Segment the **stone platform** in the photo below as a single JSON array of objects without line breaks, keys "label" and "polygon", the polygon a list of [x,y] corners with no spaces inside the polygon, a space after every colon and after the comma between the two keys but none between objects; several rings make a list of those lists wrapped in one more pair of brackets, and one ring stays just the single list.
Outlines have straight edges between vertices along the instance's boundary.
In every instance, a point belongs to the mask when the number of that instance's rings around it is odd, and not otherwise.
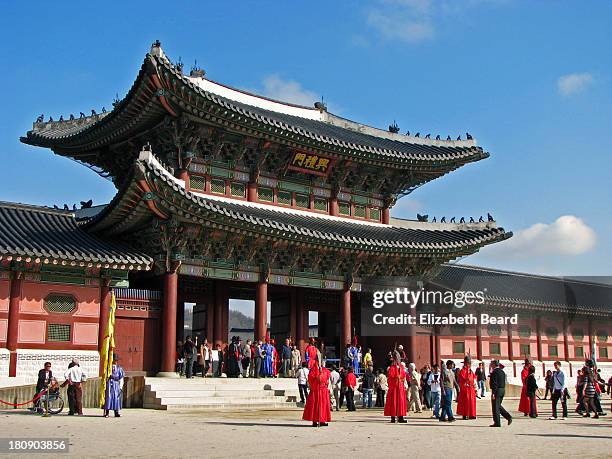
[{"label": "stone platform", "polygon": [[208,378],[196,377],[189,379],[146,377],[145,382],[143,408],[166,410],[186,410],[191,409],[204,410],[211,409],[215,410],[230,409],[234,410],[243,409],[271,409],[296,408],[299,397],[297,382],[294,378]]}]

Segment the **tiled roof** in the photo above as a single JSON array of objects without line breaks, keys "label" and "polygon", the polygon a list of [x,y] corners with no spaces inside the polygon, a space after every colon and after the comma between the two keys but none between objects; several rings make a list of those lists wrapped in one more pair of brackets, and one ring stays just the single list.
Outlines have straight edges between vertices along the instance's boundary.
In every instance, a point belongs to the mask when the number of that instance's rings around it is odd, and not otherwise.
[{"label": "tiled roof", "polygon": [[455,290],[474,291],[484,291],[488,304],[516,306],[533,309],[553,307],[565,312],[581,312],[592,311],[612,313],[612,283],[607,284],[566,278],[535,275],[453,264],[454,265],[443,265],[433,282],[444,288]]},{"label": "tiled roof", "polygon": [[149,269],[153,261],[148,256],[136,253],[119,245],[104,241],[83,231],[77,224],[72,212],[14,203],[0,202],[0,259],[20,259],[37,263],[57,263],[70,266],[91,266],[118,269]]},{"label": "tiled roof", "polygon": [[[209,119],[210,115],[193,107],[198,97],[217,108],[214,116],[226,123],[235,123],[251,129],[256,126],[265,127],[270,134],[308,143],[315,142],[323,148],[328,148],[341,154],[385,162],[410,164],[415,162],[433,165],[457,163],[457,167],[462,164],[486,158],[490,155],[472,141],[451,141],[420,138],[381,131],[380,135],[371,135],[378,130],[365,126],[361,129],[343,127],[358,124],[348,120],[344,124],[340,118],[330,114],[327,121],[306,118],[247,104],[221,96],[203,88],[181,72],[162,53],[158,56],[147,55],[139,76],[125,99],[111,112],[82,119],[36,123],[22,140],[26,143],[43,146],[75,148],[79,145],[86,145],[93,141],[96,135],[118,138],[142,122],[152,126],[163,118],[164,112],[157,100],[160,92],[144,91],[151,100],[147,104],[143,98],[136,102],[141,111],[126,110],[131,98],[141,95],[142,91],[137,91],[148,72],[154,72],[159,80],[170,86],[169,79],[173,79],[179,84],[161,92],[183,110],[192,111],[193,115]],[[141,119],[137,121],[133,119],[128,123],[125,119],[127,112],[132,112],[132,119],[136,112]],[[120,123],[113,129],[106,129],[115,122]],[[145,116],[144,111],[152,112]]]},{"label": "tiled roof", "polygon": [[[150,153],[144,151],[136,166],[155,186],[163,200],[174,208],[172,212],[199,223],[212,222],[218,228],[228,227],[251,232],[281,240],[307,243],[316,246],[334,246],[338,248],[360,251],[407,254],[439,255],[449,259],[464,253],[473,253],[482,246],[509,238],[512,234],[492,224],[475,224],[469,228],[459,229],[431,229],[427,223],[422,223],[420,228],[407,228],[389,225],[367,223],[340,217],[319,216],[314,213],[276,209],[272,206],[223,201],[214,197],[186,191],[183,184],[166,171]],[[105,219],[120,202],[114,202],[90,222],[97,231],[104,227],[114,228],[116,222]],[[126,221],[130,219],[115,216],[117,222]],[[180,202],[174,202],[177,196]]]}]

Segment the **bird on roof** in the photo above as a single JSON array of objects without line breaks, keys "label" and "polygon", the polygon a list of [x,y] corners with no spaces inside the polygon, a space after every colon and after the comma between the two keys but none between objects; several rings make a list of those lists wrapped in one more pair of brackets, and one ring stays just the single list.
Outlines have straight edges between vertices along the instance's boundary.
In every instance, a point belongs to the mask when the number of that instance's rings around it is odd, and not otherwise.
[{"label": "bird on roof", "polygon": [[435,215],[432,220],[432,222],[436,223],[435,222],[437,221]]},{"label": "bird on roof", "polygon": [[36,120],[36,123],[42,123],[44,120],[44,114],[42,114],[38,116]]},{"label": "bird on roof", "polygon": [[436,140],[440,140],[440,135],[437,135],[435,139]]},{"label": "bird on roof", "polygon": [[103,106],[101,110],[102,113],[106,113],[106,110],[104,106]]},{"label": "bird on roof", "polygon": [[484,222],[484,220],[483,216],[480,216],[478,222],[480,223]]},{"label": "bird on roof", "polygon": [[473,138],[467,131],[466,133],[466,137],[468,140],[472,140]]},{"label": "bird on roof", "polygon": [[461,136],[459,135],[456,140],[459,140],[457,141],[461,140]]},{"label": "bird on roof", "polygon": [[53,119],[50,115],[49,120],[49,122],[53,122]]},{"label": "bird on roof", "polygon": [[475,223],[475,219],[472,217],[470,217],[470,223]]},{"label": "bird on roof", "polygon": [[84,118],[87,116],[84,114],[85,113],[81,111],[80,114],[80,118]]},{"label": "bird on roof", "polygon": [[94,116],[98,115],[97,114],[95,110],[93,108],[91,111],[91,115]]},{"label": "bird on roof", "polygon": [[440,223],[446,223],[446,218],[447,217],[443,216],[440,221]]},{"label": "bird on roof", "polygon": [[59,210],[59,207],[57,205],[53,205],[53,208],[57,210]]},{"label": "bird on roof", "polygon": [[74,211],[78,210],[77,209],[76,204],[73,204],[72,209]]},{"label": "bird on roof", "polygon": [[431,138],[431,134],[427,134],[425,137],[426,139],[430,139]]},{"label": "bird on roof", "polygon": [[81,201],[80,204],[82,209],[89,208],[91,208],[93,203],[93,200],[91,199],[87,201]]},{"label": "bird on roof", "polygon": [[63,209],[65,210],[69,210],[69,208],[67,204],[64,204]]},{"label": "bird on roof", "polygon": [[460,223],[465,223],[465,217],[461,217],[459,224]]},{"label": "bird on roof", "polygon": [[417,220],[420,222],[427,222],[428,220],[428,215],[422,215],[417,213]]},{"label": "bird on roof", "polygon": [[451,140],[451,137],[452,136],[448,135],[446,140],[449,141]]},{"label": "bird on roof", "polygon": [[493,216],[489,213],[487,213],[488,220],[489,222],[493,222],[494,220]]},{"label": "bird on roof", "polygon": [[59,121],[62,122],[64,121],[63,115],[60,115]]},{"label": "bird on roof", "polygon": [[415,137],[420,137],[420,132],[417,132],[415,135]]},{"label": "bird on roof", "polygon": [[450,223],[455,223],[456,218],[454,217],[453,216],[450,220]]},{"label": "bird on roof", "polygon": [[75,119],[74,114],[70,114],[69,118],[70,120],[74,120]]},{"label": "bird on roof", "polygon": [[408,136],[410,136],[410,132],[411,131],[407,130],[405,135]]}]

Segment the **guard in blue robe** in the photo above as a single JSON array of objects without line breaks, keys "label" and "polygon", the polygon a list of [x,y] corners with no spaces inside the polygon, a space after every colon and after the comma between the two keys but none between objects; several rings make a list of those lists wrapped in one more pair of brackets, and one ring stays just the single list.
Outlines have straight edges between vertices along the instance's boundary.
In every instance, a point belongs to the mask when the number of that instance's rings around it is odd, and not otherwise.
[{"label": "guard in blue robe", "polygon": [[357,347],[355,346],[351,346],[350,350],[350,354],[351,356],[353,369],[355,374],[360,374],[359,367],[359,351]]},{"label": "guard in blue robe", "polygon": [[113,410],[115,417],[120,417],[120,411],[122,407],[122,394],[123,382],[125,375],[123,368],[117,363],[117,358],[115,355],[113,358],[112,370],[109,378],[106,383],[104,413],[104,417],[109,417],[109,410]]},{"label": "guard in blue robe", "polygon": [[273,376],[273,347],[270,343],[266,343],[262,346],[265,351],[265,355],[263,363],[263,375],[267,377],[268,376]]}]

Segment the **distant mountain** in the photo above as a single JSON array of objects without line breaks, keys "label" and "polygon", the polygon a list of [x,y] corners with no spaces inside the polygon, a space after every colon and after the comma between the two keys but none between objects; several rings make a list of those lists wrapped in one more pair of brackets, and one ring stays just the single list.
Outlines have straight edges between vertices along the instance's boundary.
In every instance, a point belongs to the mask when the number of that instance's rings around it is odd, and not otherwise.
[{"label": "distant mountain", "polygon": [[252,329],[254,326],[254,319],[245,315],[239,311],[230,309],[229,318],[229,329],[235,328],[244,329]]}]

